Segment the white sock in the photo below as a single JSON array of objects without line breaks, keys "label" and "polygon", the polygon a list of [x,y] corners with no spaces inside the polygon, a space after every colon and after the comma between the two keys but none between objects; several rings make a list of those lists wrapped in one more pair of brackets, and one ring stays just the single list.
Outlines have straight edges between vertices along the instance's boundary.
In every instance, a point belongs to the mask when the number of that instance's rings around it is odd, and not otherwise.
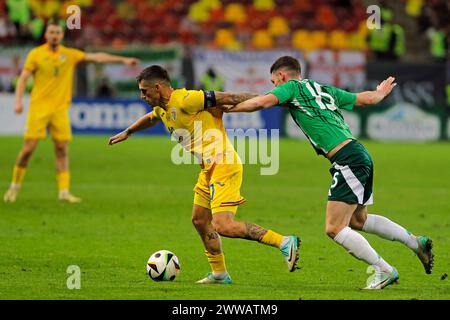
[{"label": "white sock", "polygon": [[386,262],[382,257],[379,257],[379,261],[373,265],[372,266],[376,267],[381,270],[384,271],[388,272],[392,272],[393,268],[393,267]]},{"label": "white sock", "polygon": [[335,236],[334,240],[346,249],[347,251],[358,259],[362,260],[371,265],[378,266],[381,270],[392,271],[392,267],[383,260],[371,246],[367,240],[361,235],[357,232],[353,230],[349,227],[345,227]]},{"label": "white sock", "polygon": [[10,188],[10,189],[19,190],[21,186],[20,184],[11,183]]},{"label": "white sock", "polygon": [[393,241],[398,241],[404,244],[414,251],[416,252],[418,248],[418,244],[415,236],[409,232],[401,226],[385,217],[377,215],[367,214],[367,219],[363,227],[363,231],[370,233],[375,234],[385,239]]}]

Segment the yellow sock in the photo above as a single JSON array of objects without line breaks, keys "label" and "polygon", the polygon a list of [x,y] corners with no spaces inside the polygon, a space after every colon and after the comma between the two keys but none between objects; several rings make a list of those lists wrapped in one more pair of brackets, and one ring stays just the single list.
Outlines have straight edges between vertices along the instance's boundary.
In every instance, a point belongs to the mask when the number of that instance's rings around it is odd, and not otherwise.
[{"label": "yellow sock", "polygon": [[264,235],[259,241],[259,242],[278,248],[280,248],[283,238],[283,236],[277,233],[272,231],[273,230],[268,230]]},{"label": "yellow sock", "polygon": [[224,254],[222,253],[214,255],[210,253],[207,251],[205,251],[205,256],[206,254],[209,263],[214,274],[215,273],[221,273],[226,272],[226,270]]},{"label": "yellow sock", "polygon": [[16,186],[20,186],[24,177],[26,172],[26,168],[25,167],[21,167],[17,165],[15,165],[13,171],[12,181],[12,185]]},{"label": "yellow sock", "polygon": [[58,188],[60,192],[69,190],[70,179],[70,175],[69,171],[61,171],[63,172],[58,172],[57,175]]}]

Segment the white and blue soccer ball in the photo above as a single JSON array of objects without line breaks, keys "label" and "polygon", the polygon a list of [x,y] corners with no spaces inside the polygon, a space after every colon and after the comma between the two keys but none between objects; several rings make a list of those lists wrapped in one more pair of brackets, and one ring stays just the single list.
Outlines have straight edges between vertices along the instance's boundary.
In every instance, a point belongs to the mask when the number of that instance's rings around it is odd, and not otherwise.
[{"label": "white and blue soccer ball", "polygon": [[178,257],[172,252],[167,250],[159,250],[150,256],[147,262],[147,273],[152,280],[157,281],[173,281],[180,272],[180,265]]}]

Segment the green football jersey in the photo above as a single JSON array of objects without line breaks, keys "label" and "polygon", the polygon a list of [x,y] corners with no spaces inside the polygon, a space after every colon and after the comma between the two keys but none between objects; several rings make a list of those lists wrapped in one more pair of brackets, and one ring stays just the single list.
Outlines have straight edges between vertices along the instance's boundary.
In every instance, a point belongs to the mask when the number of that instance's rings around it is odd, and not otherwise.
[{"label": "green football jersey", "polygon": [[308,79],[297,80],[292,79],[287,82],[279,86],[268,92],[274,94],[278,99],[280,104],[288,107],[291,115],[294,120],[307,137],[318,154],[324,155],[329,152],[337,145],[343,141],[350,138],[354,139],[349,127],[344,119],[340,109],[350,110],[353,108],[356,98],[356,94],[348,92],[338,88],[330,86],[322,85],[312,80]]}]

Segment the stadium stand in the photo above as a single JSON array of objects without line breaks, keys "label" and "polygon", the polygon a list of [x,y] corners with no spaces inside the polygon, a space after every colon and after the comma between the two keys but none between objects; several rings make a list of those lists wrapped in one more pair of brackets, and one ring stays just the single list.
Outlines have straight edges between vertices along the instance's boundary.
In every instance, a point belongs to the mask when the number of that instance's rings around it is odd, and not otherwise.
[{"label": "stadium stand", "polygon": [[[131,45],[159,45],[177,42],[186,45],[200,45],[211,48],[223,48],[232,50],[249,49],[268,49],[286,46],[308,51],[319,48],[370,50],[374,59],[385,58],[399,58],[407,60],[445,59],[448,51],[449,25],[449,2],[444,0],[424,1],[420,0],[370,1],[382,6],[383,20],[388,26],[386,33],[371,42],[366,25],[366,6],[370,4],[363,0],[319,0],[314,2],[306,0],[246,0],[242,1],[226,0],[164,0],[131,0],[127,1],[113,0],[58,1],[52,0],[7,0],[0,2],[0,39],[3,44],[36,43],[41,39],[45,23],[52,18],[67,19],[66,8],[75,3],[82,8],[82,32],[72,31],[67,35],[67,43],[82,48],[91,45],[98,47],[104,46],[120,48]],[[381,51],[392,50],[394,54],[377,54]],[[425,48],[418,39],[425,41],[430,45]]]}]

